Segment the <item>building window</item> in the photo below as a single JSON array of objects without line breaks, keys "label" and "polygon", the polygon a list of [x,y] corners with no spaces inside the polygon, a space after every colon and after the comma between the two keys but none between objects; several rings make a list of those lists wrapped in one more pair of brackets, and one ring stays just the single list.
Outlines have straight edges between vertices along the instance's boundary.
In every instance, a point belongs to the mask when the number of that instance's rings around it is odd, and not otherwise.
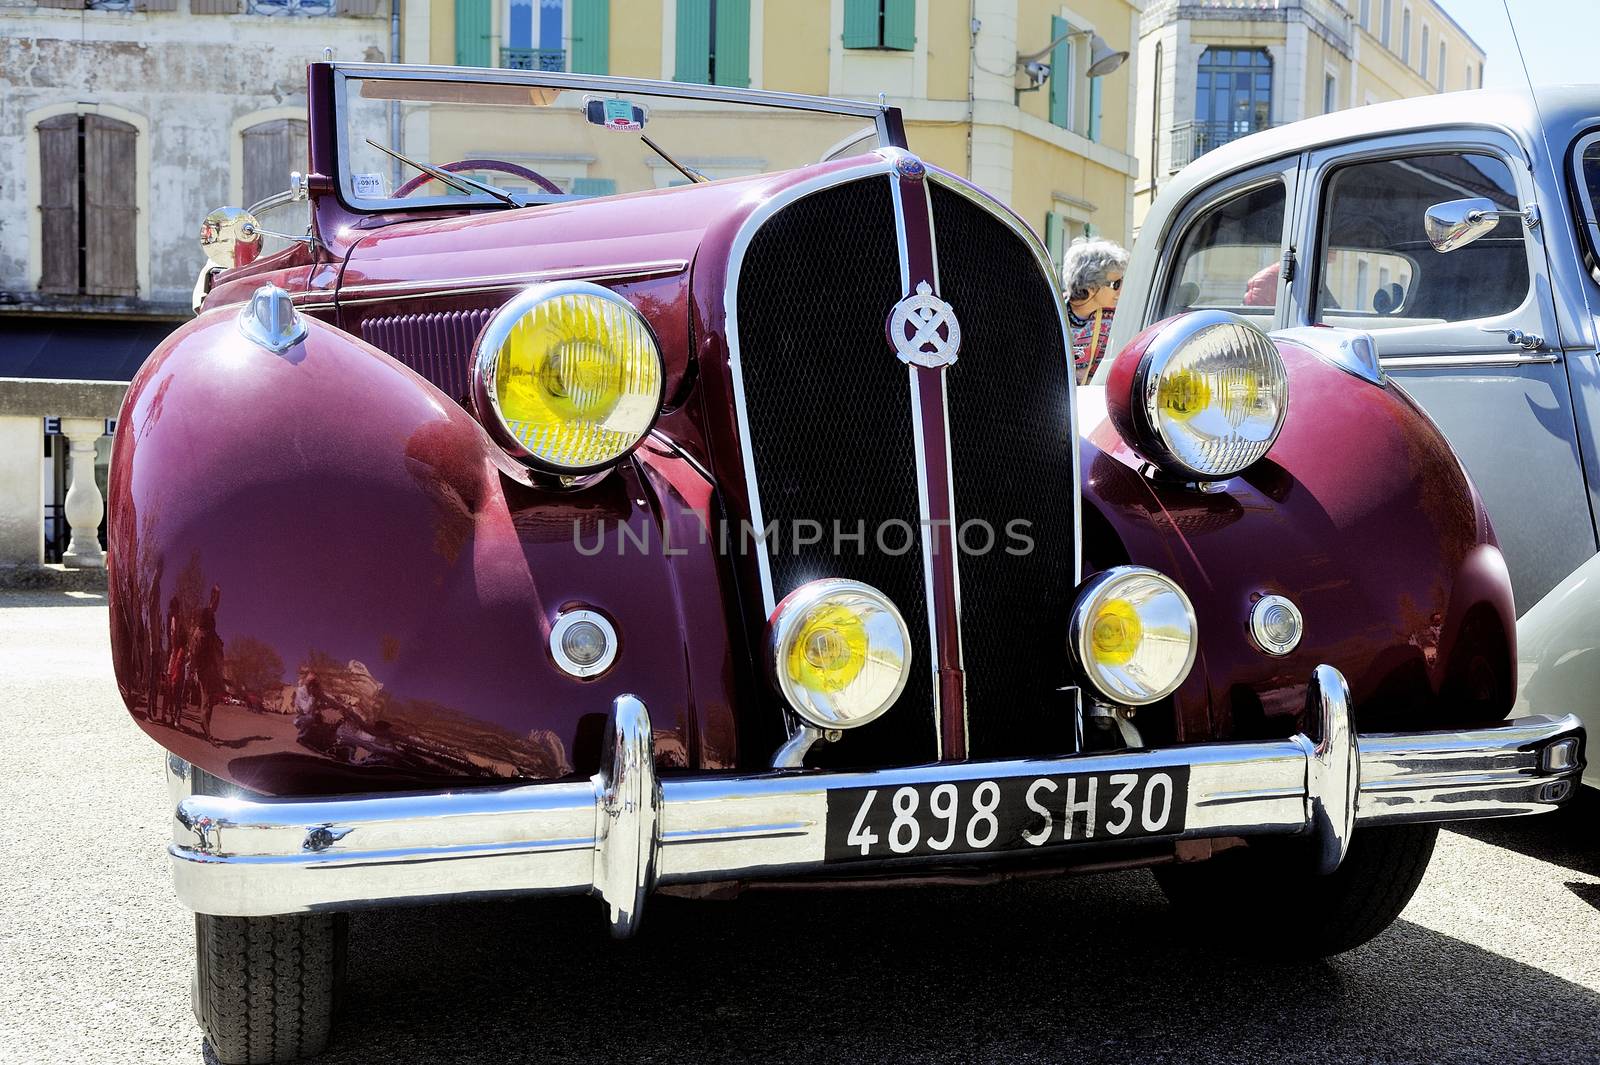
[{"label": "building window", "polygon": [[1484,83],[1484,68],[1482,63],[1479,63],[1477,70],[1477,87],[1481,89]]},{"label": "building window", "polygon": [[491,39],[492,33],[491,0],[455,0],[456,47],[455,52],[456,65],[487,67],[491,65]]},{"label": "building window", "polygon": [[1419,57],[1421,77],[1425,80],[1429,78],[1430,28],[1424,23],[1421,28],[1421,47]]},{"label": "building window", "polygon": [[136,128],[130,124],[99,115],[70,113],[47,118],[37,125],[41,186],[40,191],[42,267],[39,292],[113,296],[136,296]]},{"label": "building window", "polygon": [[1391,39],[1392,7],[1392,0],[1381,0],[1380,16],[1381,20],[1380,29],[1380,42],[1385,48],[1389,47]]},{"label": "building window", "polygon": [[1335,75],[1328,73],[1325,74],[1323,108],[1323,113],[1331,113],[1337,109],[1337,83]]},{"label": "building window", "polygon": [[559,72],[566,70],[567,53],[564,44],[564,0],[509,0],[506,6],[505,44],[501,49],[501,65],[511,69]]},{"label": "building window", "polygon": [[1272,103],[1272,61],[1265,49],[1235,49],[1210,47],[1201,55],[1197,75],[1196,115],[1188,158],[1192,159],[1219,145],[1271,125]]},{"label": "building window", "polygon": [[1403,62],[1409,65],[1411,61],[1411,12],[1409,8],[1404,8],[1402,14],[1401,43],[1401,57]]},{"label": "building window", "polygon": [[845,0],[843,44],[847,48],[879,49],[909,51],[915,48],[915,0]]},{"label": "building window", "polygon": [[750,17],[750,0],[677,0],[675,49],[676,55],[675,81],[744,87],[749,85]]},{"label": "building window", "polygon": [[288,189],[290,172],[307,170],[307,122],[299,119],[279,119],[256,124],[242,131],[243,201],[247,207]]},{"label": "building window", "polygon": [[1370,30],[1370,18],[1371,10],[1370,6],[1371,0],[1360,0],[1359,7],[1359,23],[1362,28]]},{"label": "building window", "polygon": [[1447,53],[1445,40],[1440,40],[1437,71],[1438,81],[1437,86],[1440,92],[1444,92],[1446,87]]},{"label": "building window", "polygon": [[1051,123],[1062,128],[1072,129],[1074,69],[1073,54],[1069,35],[1073,29],[1066,20],[1057,16],[1051,16],[1050,40],[1055,43],[1050,52],[1050,72],[1048,83],[1049,118]]}]

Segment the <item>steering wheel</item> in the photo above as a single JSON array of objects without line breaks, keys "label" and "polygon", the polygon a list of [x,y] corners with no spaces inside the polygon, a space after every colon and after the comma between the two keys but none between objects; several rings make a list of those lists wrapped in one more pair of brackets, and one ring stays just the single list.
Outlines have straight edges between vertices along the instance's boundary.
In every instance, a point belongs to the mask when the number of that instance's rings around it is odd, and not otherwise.
[{"label": "steering wheel", "polygon": [[[537,172],[517,164],[489,159],[469,159],[449,162],[438,166],[437,168],[451,173],[472,170],[485,170],[501,172],[530,181],[546,192],[559,195],[562,191],[557,185]],[[429,181],[434,179],[422,172],[397,188],[393,194],[395,198],[406,197]]]}]

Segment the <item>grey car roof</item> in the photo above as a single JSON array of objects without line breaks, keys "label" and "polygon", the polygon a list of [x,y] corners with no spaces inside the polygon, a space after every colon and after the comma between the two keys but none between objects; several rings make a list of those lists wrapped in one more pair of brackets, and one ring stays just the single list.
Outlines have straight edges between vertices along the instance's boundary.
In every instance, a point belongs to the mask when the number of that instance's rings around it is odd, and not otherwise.
[{"label": "grey car roof", "polygon": [[1584,129],[1600,126],[1600,84],[1538,88],[1537,113],[1527,91],[1473,90],[1418,97],[1365,106],[1318,116],[1246,136],[1206,153],[1175,176],[1160,193],[1147,221],[1164,220],[1170,211],[1185,202],[1194,191],[1229,173],[1274,159],[1333,144],[1414,130],[1469,126],[1507,129],[1532,153],[1536,147],[1541,118],[1551,137],[1551,147],[1561,153],[1572,136]]}]

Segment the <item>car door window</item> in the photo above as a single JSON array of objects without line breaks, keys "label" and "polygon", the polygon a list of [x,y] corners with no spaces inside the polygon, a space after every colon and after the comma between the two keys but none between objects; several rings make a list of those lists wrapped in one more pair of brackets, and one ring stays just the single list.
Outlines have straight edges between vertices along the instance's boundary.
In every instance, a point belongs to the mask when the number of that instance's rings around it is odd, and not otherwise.
[{"label": "car door window", "polygon": [[1224,308],[1252,319],[1269,329],[1278,300],[1280,262],[1287,195],[1283,183],[1275,180],[1226,198],[1197,214],[1184,233],[1157,317],[1166,317],[1199,308]]},{"label": "car door window", "polygon": [[1530,280],[1521,219],[1503,217],[1489,234],[1447,253],[1434,252],[1423,227],[1428,208],[1450,200],[1486,197],[1500,210],[1520,210],[1512,175],[1504,160],[1486,153],[1452,152],[1357,162],[1332,171],[1324,193],[1322,237],[1315,297],[1316,323],[1369,330],[1445,324],[1498,316],[1519,308],[1528,297]]}]

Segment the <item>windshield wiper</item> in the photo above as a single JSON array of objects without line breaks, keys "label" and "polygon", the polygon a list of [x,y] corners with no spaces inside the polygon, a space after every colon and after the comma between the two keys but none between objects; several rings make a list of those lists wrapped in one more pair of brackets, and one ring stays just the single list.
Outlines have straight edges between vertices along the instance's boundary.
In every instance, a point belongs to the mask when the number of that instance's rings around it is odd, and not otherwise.
[{"label": "windshield wiper", "polygon": [[644,144],[650,148],[665,161],[680,172],[693,183],[705,183],[711,181],[708,177],[678,162],[649,137],[641,133],[640,137]]},{"label": "windshield wiper", "polygon": [[498,187],[415,160],[393,150],[367,137],[366,142],[377,149],[433,178],[463,194],[470,195],[475,192],[487,194],[508,205],[515,207],[525,206],[511,193]]}]

